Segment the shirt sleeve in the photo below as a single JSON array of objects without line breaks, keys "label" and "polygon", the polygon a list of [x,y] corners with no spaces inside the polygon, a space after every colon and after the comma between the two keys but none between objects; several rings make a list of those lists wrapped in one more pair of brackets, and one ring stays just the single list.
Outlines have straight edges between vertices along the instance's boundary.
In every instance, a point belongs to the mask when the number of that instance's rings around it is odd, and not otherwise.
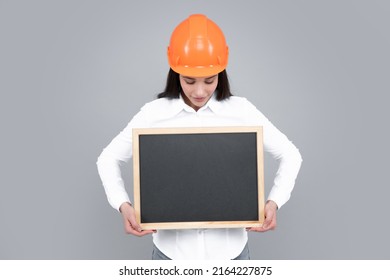
[{"label": "shirt sleeve", "polygon": [[132,157],[132,128],[148,127],[148,117],[142,109],[139,113],[135,115],[131,121],[127,125],[109,144],[102,152],[98,158],[97,163],[98,172],[102,182],[108,201],[112,207],[119,211],[119,207],[125,202],[130,202],[128,194],[126,191],[123,179],[122,179],[120,167],[123,163],[128,162]]},{"label": "shirt sleeve", "polygon": [[257,125],[263,126],[263,139],[264,151],[270,153],[274,159],[278,161],[279,165],[274,180],[273,185],[268,196],[268,200],[274,201],[278,206],[278,208],[282,207],[289,199],[292,191],[294,187],[296,178],[300,169],[302,161],[301,155],[299,151],[292,142],[269,121],[255,106],[248,101],[248,108],[247,112],[251,123]]}]

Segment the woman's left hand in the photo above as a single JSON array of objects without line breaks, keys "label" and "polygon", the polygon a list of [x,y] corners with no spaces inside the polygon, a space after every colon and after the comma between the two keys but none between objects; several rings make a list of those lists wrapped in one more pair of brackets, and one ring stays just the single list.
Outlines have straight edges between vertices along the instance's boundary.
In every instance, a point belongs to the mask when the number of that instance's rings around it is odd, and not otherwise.
[{"label": "woman's left hand", "polygon": [[274,230],[276,227],[276,213],[278,208],[277,204],[273,201],[272,200],[268,200],[266,204],[264,209],[265,215],[265,219],[263,223],[262,227],[254,227],[246,228],[247,231],[261,232],[265,232],[269,230]]}]

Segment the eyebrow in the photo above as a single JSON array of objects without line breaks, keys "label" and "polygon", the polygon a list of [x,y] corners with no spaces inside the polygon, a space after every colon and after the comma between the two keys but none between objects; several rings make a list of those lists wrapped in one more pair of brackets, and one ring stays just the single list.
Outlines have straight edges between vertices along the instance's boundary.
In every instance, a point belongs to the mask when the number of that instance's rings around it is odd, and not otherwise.
[{"label": "eyebrow", "polygon": [[[193,80],[194,80],[196,79],[192,77],[182,76],[184,79]],[[214,75],[209,77],[203,78],[206,80],[212,79],[213,78],[217,76],[218,75]]]}]

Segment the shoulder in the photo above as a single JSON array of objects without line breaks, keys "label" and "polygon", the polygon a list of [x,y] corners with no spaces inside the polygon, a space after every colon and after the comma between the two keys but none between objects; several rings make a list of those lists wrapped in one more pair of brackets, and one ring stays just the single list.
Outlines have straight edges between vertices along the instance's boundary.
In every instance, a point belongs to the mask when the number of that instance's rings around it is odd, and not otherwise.
[{"label": "shoulder", "polygon": [[259,123],[263,123],[267,121],[267,119],[259,109],[251,102],[247,98],[243,97],[235,96],[231,96],[229,99],[221,101],[221,106],[223,113],[231,116],[235,116],[244,119],[248,123],[252,124],[254,122]]},{"label": "shoulder", "polygon": [[158,108],[164,107],[169,104],[171,100],[166,98],[160,98],[146,103],[141,107],[141,111],[157,109]]},{"label": "shoulder", "polygon": [[252,104],[246,99],[248,98],[237,96],[232,96],[227,100],[229,101],[233,104],[242,105]]},{"label": "shoulder", "polygon": [[161,111],[161,110],[166,111],[168,111],[175,107],[179,101],[179,99],[159,98],[145,104],[141,109],[141,111],[151,111],[155,112],[156,110]]},{"label": "shoulder", "polygon": [[221,102],[225,109],[234,110],[232,111],[237,110],[241,111],[244,110],[255,109],[255,106],[249,101],[245,97],[233,96],[232,96],[227,99],[222,101]]}]

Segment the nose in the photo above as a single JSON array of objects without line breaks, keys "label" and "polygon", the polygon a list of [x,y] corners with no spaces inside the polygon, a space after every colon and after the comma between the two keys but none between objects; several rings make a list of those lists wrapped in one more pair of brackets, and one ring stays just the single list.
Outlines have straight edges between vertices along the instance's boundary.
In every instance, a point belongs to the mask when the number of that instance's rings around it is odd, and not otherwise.
[{"label": "nose", "polygon": [[198,84],[200,85],[197,85],[196,90],[194,92],[194,97],[197,98],[201,98],[206,96],[207,94],[207,93],[203,85],[202,84]]}]

